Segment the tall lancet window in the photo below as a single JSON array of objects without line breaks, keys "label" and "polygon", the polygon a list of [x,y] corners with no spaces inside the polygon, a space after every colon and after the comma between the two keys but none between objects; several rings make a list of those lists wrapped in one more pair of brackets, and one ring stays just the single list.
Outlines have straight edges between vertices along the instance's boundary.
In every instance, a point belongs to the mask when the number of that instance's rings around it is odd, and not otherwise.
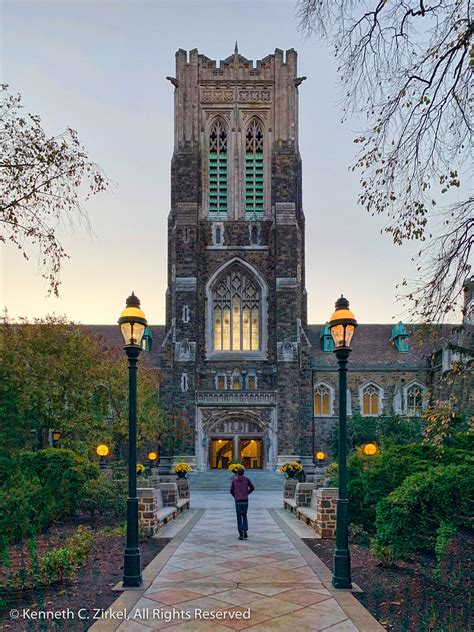
[{"label": "tall lancet window", "polygon": [[245,183],[246,201],[246,213],[250,214],[255,217],[262,217],[264,209],[264,159],[263,144],[264,138],[260,122],[256,120],[252,120],[247,128],[246,139]]},{"label": "tall lancet window", "polygon": [[209,140],[209,213],[222,214],[227,214],[227,130],[224,124],[218,119],[213,125],[210,131]]},{"label": "tall lancet window", "polygon": [[261,292],[260,287],[256,280],[240,266],[236,265],[225,271],[217,280],[212,291],[213,309],[213,346],[215,351],[260,351],[261,327],[260,323],[261,313]]}]

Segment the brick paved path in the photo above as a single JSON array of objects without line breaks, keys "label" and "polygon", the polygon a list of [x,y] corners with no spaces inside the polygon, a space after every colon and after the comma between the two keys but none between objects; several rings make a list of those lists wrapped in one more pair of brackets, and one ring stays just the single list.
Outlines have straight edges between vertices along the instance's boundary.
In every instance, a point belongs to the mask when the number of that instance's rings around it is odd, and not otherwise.
[{"label": "brick paved path", "polygon": [[[234,513],[230,505],[225,509],[208,509],[200,516],[196,515],[188,528],[188,533],[177,542],[151,583],[128,612],[129,620],[111,627],[104,622],[94,625],[94,631],[115,629],[128,632],[146,632],[157,630],[223,631],[249,629],[256,631],[291,630],[324,630],[328,632],[378,631],[383,629],[349,592],[331,590],[329,570],[321,562],[277,514],[279,512],[262,507],[251,507],[249,514],[249,540],[238,540]],[[217,621],[199,619],[199,612],[238,613],[249,618],[233,619],[227,618]],[[127,602],[133,594],[128,591],[113,605],[116,609]],[[174,620],[166,621],[163,617],[172,615]]]}]

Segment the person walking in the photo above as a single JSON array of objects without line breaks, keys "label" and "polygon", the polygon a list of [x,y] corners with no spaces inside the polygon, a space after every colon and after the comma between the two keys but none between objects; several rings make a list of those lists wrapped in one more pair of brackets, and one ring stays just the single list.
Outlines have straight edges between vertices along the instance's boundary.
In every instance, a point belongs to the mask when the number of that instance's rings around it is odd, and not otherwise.
[{"label": "person walking", "polygon": [[236,510],[238,531],[240,540],[248,538],[248,522],[247,518],[248,504],[248,496],[256,489],[252,483],[244,474],[244,470],[241,466],[237,471],[237,475],[233,479],[231,485],[230,493],[234,497]]}]

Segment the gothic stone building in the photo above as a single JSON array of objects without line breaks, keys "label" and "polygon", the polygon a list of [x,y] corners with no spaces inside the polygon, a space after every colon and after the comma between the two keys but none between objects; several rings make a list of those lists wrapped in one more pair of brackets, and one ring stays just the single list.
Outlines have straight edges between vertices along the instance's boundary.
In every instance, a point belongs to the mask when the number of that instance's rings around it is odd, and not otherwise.
[{"label": "gothic stone building", "polygon": [[[176,444],[161,447],[161,465],[164,471],[183,457],[199,470],[226,467],[231,460],[240,460],[246,467],[273,469],[289,459],[301,458],[309,470],[315,448],[325,450],[337,418],[337,365],[327,325],[308,325],[305,280],[305,218],[302,205],[301,159],[298,146],[298,89],[303,79],[297,75],[297,52],[277,50],[255,64],[236,52],[219,64],[194,50],[176,52],[176,77],[169,77],[175,92],[175,141],[171,169],[171,208],[168,220],[168,286],[166,298],[166,326],[149,328],[147,344],[152,360],[162,371],[161,401],[176,426]],[[349,366],[348,413],[367,415],[419,415],[427,400],[428,390],[433,379],[432,350],[415,342],[414,327],[399,325],[359,325]],[[445,329],[437,343],[440,350],[449,332]]]},{"label": "gothic stone building", "polygon": [[[173,454],[162,454],[163,466],[183,456],[200,470],[225,467],[230,460],[239,460],[247,466],[273,469],[288,459],[300,458],[310,464],[314,447],[325,449],[337,412],[336,365],[328,328],[308,326],[305,280],[305,218],[302,205],[302,167],[298,144],[298,89],[303,79],[297,76],[297,52],[278,50],[253,64],[236,51],[219,64],[194,50],[176,52],[176,76],[170,79],[175,91],[175,128],[171,175],[171,209],[168,220],[168,281],[165,334],[160,351],[163,382],[160,398],[177,423],[188,428]],[[377,416],[385,413],[420,414],[428,384],[427,355],[408,346],[408,332],[403,325],[360,325],[354,344],[349,382],[348,411]]]}]

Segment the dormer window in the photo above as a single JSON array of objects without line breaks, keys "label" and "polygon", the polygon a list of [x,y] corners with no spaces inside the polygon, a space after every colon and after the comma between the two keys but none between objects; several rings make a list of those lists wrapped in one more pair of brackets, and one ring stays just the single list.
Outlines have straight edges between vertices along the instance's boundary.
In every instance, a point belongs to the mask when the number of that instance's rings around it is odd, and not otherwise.
[{"label": "dormer window", "polygon": [[330,332],[329,325],[327,322],[322,328],[320,334],[320,338],[322,349],[325,353],[328,353],[334,351],[334,342]]},{"label": "dormer window", "polygon": [[409,352],[408,339],[408,333],[406,329],[404,324],[400,321],[399,323],[393,326],[391,340],[395,345],[399,352]]},{"label": "dormer window", "polygon": [[152,345],[153,337],[153,336],[150,328],[147,326],[144,333],[141,344],[143,350],[150,353]]}]

